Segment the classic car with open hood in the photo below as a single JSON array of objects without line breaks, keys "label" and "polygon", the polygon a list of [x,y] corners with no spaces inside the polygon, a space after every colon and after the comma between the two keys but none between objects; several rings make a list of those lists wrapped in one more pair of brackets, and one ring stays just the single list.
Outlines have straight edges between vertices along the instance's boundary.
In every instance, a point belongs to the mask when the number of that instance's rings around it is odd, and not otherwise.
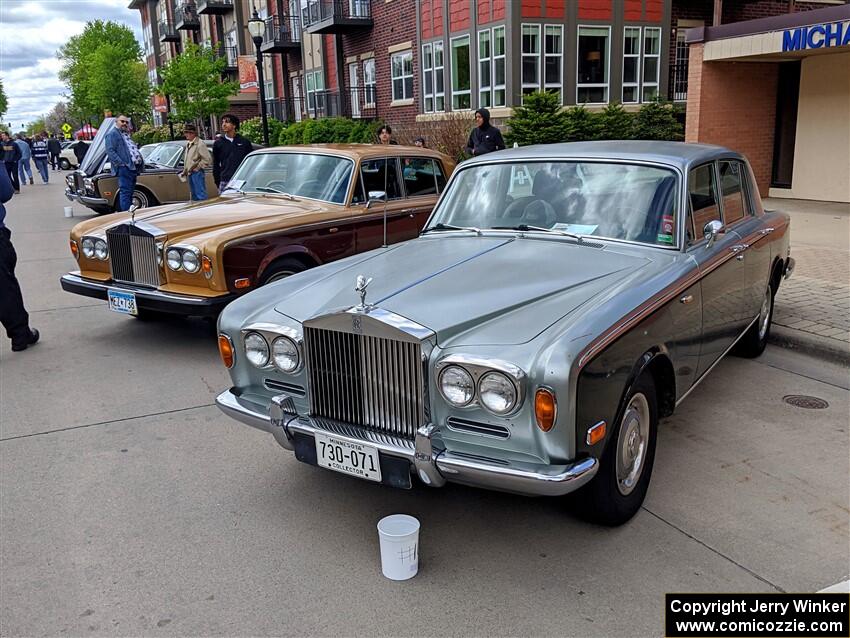
[{"label": "classic car with open hood", "polygon": [[580,489],[576,499],[599,522],[619,525],[635,514],[644,499],[653,466],[657,426],[730,349],[754,357],[763,350],[770,327],[775,291],[792,270],[787,216],[764,211],[747,160],[721,147],[665,142],[594,142],[509,149],[461,164],[419,238],[345,259],[257,290],[229,305],[219,318],[219,349],[233,384],[216,399],[220,408],[235,419],[265,431],[303,462],[383,484],[410,488],[414,476],[433,488],[451,482],[530,495],[563,495]]},{"label": "classic car with open hood", "polygon": [[307,269],[385,245],[416,237],[430,214],[454,166],[451,159],[436,152],[414,147],[366,145],[316,145],[257,150],[244,159],[225,193],[212,200],[144,209],[81,222],[70,233],[70,249],[80,268],[60,278],[65,291],[108,300],[111,309],[140,317],[161,312],[188,315],[215,316],[231,300],[261,285]]}]

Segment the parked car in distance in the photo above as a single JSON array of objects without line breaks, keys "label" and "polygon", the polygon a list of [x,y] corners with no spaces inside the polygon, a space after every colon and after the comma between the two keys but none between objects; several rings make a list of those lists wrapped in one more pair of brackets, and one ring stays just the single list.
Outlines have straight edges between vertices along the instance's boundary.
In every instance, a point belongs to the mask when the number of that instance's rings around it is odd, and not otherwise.
[{"label": "parked car in distance", "polygon": [[62,288],[69,292],[108,300],[111,310],[142,316],[160,312],[188,315],[216,316],[228,302],[262,285],[317,266],[381,246],[417,237],[455,165],[450,158],[434,151],[413,147],[354,144],[282,147],[254,152],[243,161],[225,193],[215,200],[157,207],[81,222],[70,233],[70,247],[80,269],[61,277]]},{"label": "parked car in distance", "polygon": [[667,142],[592,142],[516,148],[490,154],[461,163],[419,238],[335,262],[263,288],[231,303],[219,317],[219,348],[234,385],[216,398],[220,408],[234,419],[268,432],[303,462],[383,484],[410,488],[413,475],[431,487],[451,482],[530,495],[564,495],[573,491],[589,517],[606,524],[621,524],[637,513],[646,493],[654,460],[657,426],[733,346],[744,356],[757,356],[766,345],[777,287],[793,271],[787,215],[764,211],[750,167],[741,155],[721,147]]},{"label": "parked car in distance", "polygon": [[79,164],[75,150],[76,146],[81,145],[90,146],[91,142],[87,140],[75,140],[77,141],[72,141],[63,146],[59,156],[59,164],[61,169],[68,170],[79,168]]}]

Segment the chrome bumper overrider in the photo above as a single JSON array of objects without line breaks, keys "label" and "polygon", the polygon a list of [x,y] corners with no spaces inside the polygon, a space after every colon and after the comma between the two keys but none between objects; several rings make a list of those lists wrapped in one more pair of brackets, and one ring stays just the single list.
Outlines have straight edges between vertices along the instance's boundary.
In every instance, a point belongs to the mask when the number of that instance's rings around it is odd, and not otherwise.
[{"label": "chrome bumper overrider", "polygon": [[285,394],[274,397],[270,410],[264,411],[263,399],[239,396],[230,389],[216,397],[216,404],[227,415],[243,423],[272,434],[278,443],[287,450],[294,451],[292,436],[297,433],[312,436],[317,430],[357,442],[365,442],[376,447],[381,453],[409,460],[422,482],[434,487],[440,487],[447,481],[483,488],[529,495],[546,496],[564,495],[586,484],[598,471],[598,461],[594,458],[587,458],[565,465],[549,465],[513,462],[461,454],[446,450],[440,444],[438,428],[430,424],[419,428],[413,442],[388,436],[359,427],[324,421],[295,413],[292,401]]},{"label": "chrome bumper overrider", "polygon": [[786,280],[790,278],[794,271],[795,266],[795,262],[794,258],[789,257],[787,260],[784,271],[784,277]]}]

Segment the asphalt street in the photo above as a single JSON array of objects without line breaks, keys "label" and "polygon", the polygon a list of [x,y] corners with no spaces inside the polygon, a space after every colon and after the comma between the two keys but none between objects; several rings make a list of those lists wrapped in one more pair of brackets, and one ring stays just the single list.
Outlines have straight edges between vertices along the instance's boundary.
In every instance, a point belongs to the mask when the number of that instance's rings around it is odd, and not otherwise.
[{"label": "asphalt street", "polygon": [[[197,319],[147,323],[109,312],[104,302],[63,293],[57,278],[75,266],[66,244],[70,227],[90,215],[78,204],[73,219],[63,218],[62,173],[51,173],[52,184],[29,186],[8,205],[8,221],[19,256],[18,272],[33,325],[42,331],[42,342],[24,353],[11,353],[8,340],[0,340],[0,632],[3,636],[198,635],[489,635],[657,636],[663,633],[663,597],[666,592],[813,592],[849,578],[850,375],[846,369],[771,346],[759,360],[725,359],[660,428],[655,471],[644,508],[629,524],[614,530],[586,524],[557,499],[532,499],[459,487],[397,491],[301,464],[266,435],[223,416],[212,401],[230,383],[218,359],[213,325]],[[375,524],[389,513],[410,513],[422,522],[420,574],[409,582],[391,582],[381,576]],[[811,395],[828,401],[827,409],[805,410],[783,402],[786,395]]]}]

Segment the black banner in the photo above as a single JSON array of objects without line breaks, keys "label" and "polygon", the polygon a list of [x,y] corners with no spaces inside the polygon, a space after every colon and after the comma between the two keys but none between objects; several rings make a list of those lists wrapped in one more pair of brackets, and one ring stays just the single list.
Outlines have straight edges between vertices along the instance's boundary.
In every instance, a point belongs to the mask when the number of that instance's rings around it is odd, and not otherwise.
[{"label": "black banner", "polygon": [[665,636],[672,638],[731,637],[747,638],[751,637],[766,638],[781,637],[850,638],[850,595],[844,593],[836,594],[665,594]]}]

